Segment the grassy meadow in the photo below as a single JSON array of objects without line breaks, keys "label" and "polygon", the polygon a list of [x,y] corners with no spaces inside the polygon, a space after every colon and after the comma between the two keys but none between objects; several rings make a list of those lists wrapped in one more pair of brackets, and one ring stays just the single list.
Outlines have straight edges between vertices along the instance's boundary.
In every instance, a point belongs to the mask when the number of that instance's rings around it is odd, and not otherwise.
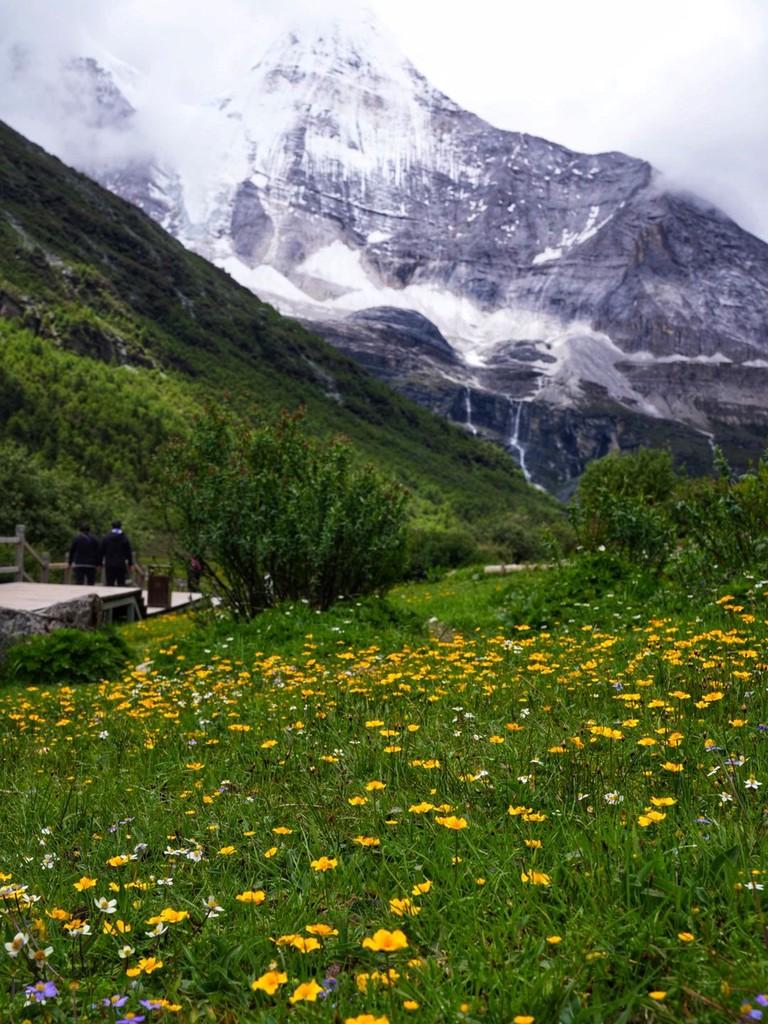
[{"label": "grassy meadow", "polygon": [[768,981],[765,907],[768,709],[766,701],[768,598],[759,582],[738,599],[722,591],[708,603],[664,615],[606,600],[545,627],[515,623],[510,594],[538,586],[534,577],[508,582],[460,573],[443,581],[400,587],[385,602],[347,602],[319,615],[302,604],[266,613],[250,625],[234,625],[213,615],[157,620],[126,629],[136,665],[121,677],[85,685],[0,690],[2,825],[0,832],[0,1019],[5,1022],[277,1021],[568,1024],[611,1022],[739,1021],[760,1019]]}]

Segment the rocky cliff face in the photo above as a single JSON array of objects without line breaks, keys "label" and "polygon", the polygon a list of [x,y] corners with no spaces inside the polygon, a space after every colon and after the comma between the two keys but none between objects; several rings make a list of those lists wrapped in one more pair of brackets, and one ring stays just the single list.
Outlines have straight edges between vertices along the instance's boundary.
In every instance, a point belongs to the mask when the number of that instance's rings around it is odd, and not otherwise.
[{"label": "rocky cliff face", "polygon": [[[708,465],[712,443],[722,443],[738,466],[762,452],[768,418],[768,246],[695,197],[670,192],[648,163],[617,153],[583,155],[529,135],[501,131],[462,109],[428,83],[371,20],[350,25],[332,21],[309,34],[298,28],[280,37],[228,96],[190,116],[190,130],[200,145],[175,154],[134,160],[96,172],[109,187],[138,204],[191,247],[224,267],[233,277],[315,328],[406,394],[510,448],[532,480],[554,490],[566,490],[588,460],[612,449],[667,442],[696,469]],[[107,90],[120,124],[132,117]],[[80,65],[104,90],[101,67]]]}]

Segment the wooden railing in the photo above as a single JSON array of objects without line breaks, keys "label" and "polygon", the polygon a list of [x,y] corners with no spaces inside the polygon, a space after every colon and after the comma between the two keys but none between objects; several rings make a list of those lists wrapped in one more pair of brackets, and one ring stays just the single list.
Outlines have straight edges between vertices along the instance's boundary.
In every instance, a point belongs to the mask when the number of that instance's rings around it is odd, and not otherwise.
[{"label": "wooden railing", "polygon": [[[0,544],[15,545],[14,564],[6,566],[0,565],[0,577],[12,576],[16,582],[35,582],[50,583],[50,571],[62,571],[64,584],[71,583],[71,567],[67,561],[51,562],[49,552],[38,553],[27,540],[25,526],[17,524],[15,536],[0,536]],[[133,564],[133,574],[137,579],[140,586],[145,586],[146,572],[137,562]],[[29,555],[37,565],[39,579],[35,580],[28,574],[25,568],[27,559]],[[104,571],[102,567],[101,574],[104,583]]]}]

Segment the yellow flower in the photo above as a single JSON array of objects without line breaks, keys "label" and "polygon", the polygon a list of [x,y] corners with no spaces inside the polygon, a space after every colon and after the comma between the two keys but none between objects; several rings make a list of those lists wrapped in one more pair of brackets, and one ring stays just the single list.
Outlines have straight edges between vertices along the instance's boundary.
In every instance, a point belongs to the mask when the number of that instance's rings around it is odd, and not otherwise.
[{"label": "yellow flower", "polygon": [[542,872],[532,870],[529,872],[522,872],[520,877],[522,882],[535,885],[548,886],[551,884],[550,876]]},{"label": "yellow flower", "polygon": [[513,1019],[513,1024],[534,1024],[535,1017],[530,1015],[516,1015]]},{"label": "yellow flower", "polygon": [[391,898],[389,902],[390,911],[397,916],[416,916],[421,912],[421,908],[417,906],[408,898]]},{"label": "yellow flower", "polygon": [[551,945],[555,945],[560,943],[562,941],[562,937],[558,935],[551,935],[546,937],[546,942]]},{"label": "yellow flower", "polygon": [[272,829],[272,833],[283,836],[292,834],[293,830],[287,827],[283,826],[279,826]]},{"label": "yellow flower", "polygon": [[667,992],[660,990],[656,990],[648,993],[650,998],[656,1001],[662,1001],[666,998]]},{"label": "yellow flower", "polygon": [[362,806],[368,802],[368,798],[359,795],[348,798],[347,802],[352,806]]},{"label": "yellow flower", "polygon": [[312,869],[318,872],[322,872],[334,869],[337,867],[338,862],[336,858],[330,858],[326,856],[321,857],[312,861],[310,865]]},{"label": "yellow flower", "polygon": [[262,904],[266,899],[266,893],[262,890],[257,890],[255,891],[245,891],[236,895],[236,900],[245,903]]},{"label": "yellow flower", "polygon": [[411,890],[411,894],[415,896],[422,895],[428,893],[432,886],[432,880],[425,880],[424,882],[416,883]]},{"label": "yellow flower", "polygon": [[367,792],[383,790],[385,787],[386,789],[386,784],[378,780],[373,780],[366,783],[365,788]]},{"label": "yellow flower", "polygon": [[666,770],[674,773],[678,773],[684,771],[684,765],[667,761],[660,766]]},{"label": "yellow flower", "polygon": [[420,1004],[416,1001],[412,999],[405,999],[402,1004],[404,1009],[408,1011],[415,1011],[419,1009]]},{"label": "yellow flower", "polygon": [[149,918],[147,923],[154,925],[161,923],[178,923],[185,920],[189,917],[189,911],[178,911],[171,908],[164,908],[159,915]]},{"label": "yellow flower", "polygon": [[225,846],[219,849],[218,853],[223,856],[227,856],[231,855],[236,851],[236,847],[233,845],[228,845],[230,846]]},{"label": "yellow flower", "polygon": [[345,1024],[389,1024],[389,1019],[384,1015],[377,1017],[369,1013],[365,1013],[355,1017],[345,1018]]},{"label": "yellow flower", "polygon": [[455,830],[461,830],[468,827],[468,823],[465,818],[461,817],[451,816],[444,817],[442,816],[438,816],[435,818],[435,822],[448,829]]},{"label": "yellow flower", "polygon": [[373,951],[392,952],[408,947],[408,942],[404,933],[399,928],[392,931],[383,928],[377,930],[373,936],[364,938],[362,942],[363,947]]},{"label": "yellow flower", "polygon": [[272,739],[268,739],[260,744],[261,749],[270,749],[277,745],[277,740]]},{"label": "yellow flower", "polygon": [[434,809],[434,805],[428,802],[424,801],[418,804],[414,804],[409,807],[409,813],[421,814],[426,813]]},{"label": "yellow flower", "polygon": [[353,842],[364,847],[380,846],[380,840],[379,838],[360,835],[354,838]]},{"label": "yellow flower", "polygon": [[683,942],[692,942],[696,939],[693,934],[689,932],[678,932],[678,939]]},{"label": "yellow flower", "polygon": [[274,970],[269,970],[251,983],[251,989],[254,991],[262,991],[269,995],[273,995],[279,987],[287,982],[288,978],[287,973]]},{"label": "yellow flower", "polygon": [[154,957],[141,958],[137,966],[133,968],[129,968],[126,972],[127,976],[134,977],[143,973],[150,974],[163,967],[163,961]]},{"label": "yellow flower", "polygon": [[298,950],[300,953],[309,953],[321,948],[321,944],[315,937],[306,938],[300,935],[293,935],[289,937],[287,944]]},{"label": "yellow flower", "polygon": [[319,924],[306,925],[305,930],[312,935],[317,935],[325,937],[338,935],[338,930],[324,923],[317,923]]},{"label": "yellow flower", "polygon": [[289,999],[290,1004],[295,1004],[301,1001],[315,1002],[319,994],[324,991],[323,987],[313,980],[311,981],[299,984]]},{"label": "yellow flower", "polygon": [[84,875],[79,881],[73,884],[73,886],[76,890],[81,892],[89,889],[95,887],[97,883],[97,879],[90,878]]},{"label": "yellow flower", "polygon": [[657,807],[674,806],[677,802],[676,798],[669,797],[651,797],[650,800],[651,804]]},{"label": "yellow flower", "polygon": [[265,858],[270,859],[275,856],[278,851],[278,847],[274,846],[265,851],[263,855]]},{"label": "yellow flower", "polygon": [[46,913],[51,919],[64,922],[70,920],[71,916],[71,913],[62,908],[55,907]]}]

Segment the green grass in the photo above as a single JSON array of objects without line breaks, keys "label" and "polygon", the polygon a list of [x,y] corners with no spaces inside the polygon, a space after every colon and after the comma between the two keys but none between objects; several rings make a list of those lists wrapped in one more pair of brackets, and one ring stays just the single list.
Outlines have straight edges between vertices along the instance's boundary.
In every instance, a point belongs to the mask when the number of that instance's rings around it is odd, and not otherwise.
[{"label": "green grass", "polygon": [[[768,781],[765,598],[759,585],[742,604],[731,600],[614,628],[589,623],[589,611],[551,631],[491,622],[509,582],[466,574],[398,590],[388,602],[349,602],[320,615],[302,605],[275,610],[243,628],[214,613],[142,624],[125,631],[142,668],[121,678],[83,686],[0,690],[1,789],[5,798],[0,853],[6,891],[3,942],[23,931],[31,947],[51,950],[46,976],[62,993],[41,1007],[25,1007],[23,989],[36,975],[25,953],[0,960],[0,1015],[5,1022],[123,1020],[100,1002],[114,995],[129,997],[119,1013],[142,1012],[139,999],[168,999],[179,1011],[151,1011],[147,1018],[221,1022],[355,1020],[505,1022],[520,1019],[581,1024],[736,1020],[768,983],[762,886],[767,845],[763,782]],[[403,931],[408,947],[383,954],[362,944],[380,928]],[[436,614],[446,626],[471,621],[472,604],[481,628],[429,638],[425,620]],[[312,980],[334,990],[315,1003],[289,1000],[299,985]],[[273,996],[250,986],[272,968],[287,976]],[[157,936],[150,920],[169,909],[182,917]],[[67,935],[65,913],[87,922],[90,935]],[[130,978],[125,972],[151,956],[163,966]],[[119,920],[132,930],[105,935],[103,923]],[[317,939],[317,949],[301,953],[295,935]],[[117,901],[112,915],[93,904],[100,897]],[[264,892],[261,903],[238,901],[243,892]],[[312,868],[324,856],[337,863],[325,872]],[[209,914],[208,896],[222,912]]]}]

